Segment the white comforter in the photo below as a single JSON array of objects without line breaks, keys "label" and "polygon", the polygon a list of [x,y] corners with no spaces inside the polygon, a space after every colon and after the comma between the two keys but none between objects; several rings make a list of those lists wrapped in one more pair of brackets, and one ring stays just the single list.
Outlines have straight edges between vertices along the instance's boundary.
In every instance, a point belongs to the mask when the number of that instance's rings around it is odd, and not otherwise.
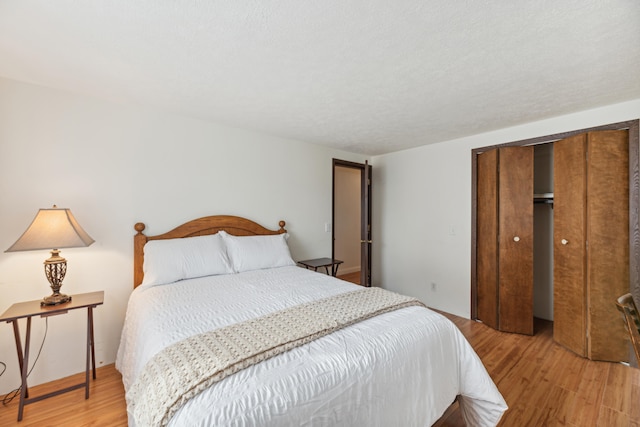
[{"label": "white comforter", "polygon": [[[457,395],[461,395],[461,409],[469,426],[494,426],[506,408],[506,404],[476,354],[456,327],[446,318],[425,308],[411,307],[381,315],[357,324],[248,368],[225,379],[191,400],[178,411],[171,421],[173,426],[429,426],[441,416]],[[316,299],[352,290],[355,285],[297,267],[283,267],[274,269],[186,280],[167,285],[137,288],[131,295],[116,363],[117,369],[122,373],[125,390],[133,383],[147,361],[161,349],[186,337]]]}]

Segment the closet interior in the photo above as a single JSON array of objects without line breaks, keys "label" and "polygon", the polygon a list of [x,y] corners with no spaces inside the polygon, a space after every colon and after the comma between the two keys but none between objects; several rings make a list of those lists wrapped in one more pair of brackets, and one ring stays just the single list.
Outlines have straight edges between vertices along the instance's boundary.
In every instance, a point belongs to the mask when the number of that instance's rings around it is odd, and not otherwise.
[{"label": "closet interior", "polygon": [[554,199],[553,184],[553,143],[546,143],[534,145],[534,169],[533,234],[533,315],[537,318],[553,321],[553,206]]}]

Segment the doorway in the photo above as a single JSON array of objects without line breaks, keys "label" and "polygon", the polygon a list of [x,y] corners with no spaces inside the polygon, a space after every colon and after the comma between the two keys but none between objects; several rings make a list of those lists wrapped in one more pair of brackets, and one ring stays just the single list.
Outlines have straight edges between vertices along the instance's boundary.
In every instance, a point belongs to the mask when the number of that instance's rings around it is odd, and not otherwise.
[{"label": "doorway", "polygon": [[371,166],[366,162],[362,164],[337,159],[333,159],[332,175],[333,179],[332,202],[332,258],[343,261],[338,276],[346,280],[365,286],[371,286]]}]

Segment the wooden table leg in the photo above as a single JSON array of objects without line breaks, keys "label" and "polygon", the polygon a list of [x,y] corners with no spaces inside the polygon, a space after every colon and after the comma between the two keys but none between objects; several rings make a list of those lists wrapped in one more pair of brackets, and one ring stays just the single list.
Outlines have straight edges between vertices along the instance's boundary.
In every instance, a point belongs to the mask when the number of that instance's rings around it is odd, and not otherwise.
[{"label": "wooden table leg", "polygon": [[31,317],[27,317],[27,327],[25,341],[24,353],[22,362],[21,383],[21,388],[19,406],[18,417],[18,421],[21,421],[23,417],[23,410],[24,408],[27,389],[28,361],[30,345],[31,325]]},{"label": "wooden table leg", "polygon": [[[19,327],[17,318],[12,321],[16,346],[20,372],[22,377],[23,367],[23,360],[22,343],[20,337]],[[28,389],[25,389],[25,397],[28,397]]]},{"label": "wooden table leg", "polygon": [[88,308],[87,321],[86,365],[85,378],[85,399],[89,399],[90,371],[93,370],[93,378],[96,378],[95,364],[95,360],[93,329],[93,307],[89,306]]},{"label": "wooden table leg", "polygon": [[94,330],[93,313],[93,307],[88,307],[89,313],[88,312],[90,329],[91,349],[91,360],[93,373],[93,379],[96,380],[96,373],[95,350]]}]

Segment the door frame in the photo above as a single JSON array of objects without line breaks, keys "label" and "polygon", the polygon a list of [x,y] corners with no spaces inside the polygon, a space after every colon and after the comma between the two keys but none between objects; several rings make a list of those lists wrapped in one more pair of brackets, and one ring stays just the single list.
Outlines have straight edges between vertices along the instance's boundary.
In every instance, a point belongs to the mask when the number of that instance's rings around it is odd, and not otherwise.
[{"label": "door frame", "polygon": [[478,154],[501,147],[535,145],[554,142],[577,134],[595,131],[610,130],[629,130],[629,136],[629,257],[629,276],[630,291],[636,301],[640,303],[640,163],[640,119],[632,120],[555,134],[472,149],[471,164],[472,185],[471,190],[471,313],[471,319],[477,320],[477,171]]},{"label": "door frame", "polygon": [[[334,158],[332,161],[332,207],[331,230],[332,235],[331,242],[331,256],[335,259],[335,219],[336,215],[335,190],[336,178],[335,173],[336,167],[342,167],[356,169],[360,170],[361,176],[360,198],[361,208],[361,228],[369,226],[367,231],[361,230],[361,267],[365,265],[365,269],[361,268],[361,285],[366,286],[371,286],[371,205],[371,181],[370,177],[372,168],[368,162],[360,163],[342,160]],[[368,278],[363,281],[364,275]],[[362,237],[363,232],[366,236]],[[367,245],[363,249],[363,245]]]}]

